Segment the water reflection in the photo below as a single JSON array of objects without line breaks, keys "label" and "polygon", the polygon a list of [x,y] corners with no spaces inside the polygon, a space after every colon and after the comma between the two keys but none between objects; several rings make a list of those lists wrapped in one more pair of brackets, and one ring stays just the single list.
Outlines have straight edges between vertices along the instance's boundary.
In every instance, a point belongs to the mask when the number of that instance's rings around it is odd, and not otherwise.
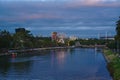
[{"label": "water reflection", "polygon": [[7,56],[3,56],[5,57],[0,57],[0,75],[5,77],[8,76],[20,75],[26,73],[30,73],[30,72],[32,65],[32,61],[29,60],[27,61],[22,60],[25,58],[14,58]]},{"label": "water reflection", "polygon": [[12,63],[11,67],[12,67],[15,72],[19,74],[27,73],[31,73],[30,72],[32,66],[32,62],[30,61],[26,61],[22,62]]},{"label": "water reflection", "polygon": [[55,66],[54,65],[55,62],[53,61],[57,61],[58,66],[62,68],[64,64],[66,56],[67,56],[67,51],[69,50],[65,49],[61,49],[57,50],[51,50],[51,66]]},{"label": "water reflection", "polygon": [[7,57],[0,57],[0,75],[5,76],[9,70],[9,69],[11,65],[9,62],[10,59]]},{"label": "water reflection", "polygon": [[66,55],[67,51],[65,50],[59,50],[58,52],[57,50],[57,55],[56,56],[59,67],[61,67],[62,68],[65,62],[65,60],[67,53]]},{"label": "water reflection", "polygon": [[103,56],[100,52],[95,51],[95,49],[81,48],[77,48],[73,49],[63,49],[51,50],[41,51],[30,53],[25,53],[18,55],[14,58],[4,58],[6,57],[0,58],[0,79],[5,79],[10,80],[8,79],[14,80],[19,79],[24,80],[30,80],[34,79],[39,80],[112,80],[112,79],[109,74],[109,73],[106,68],[106,64],[105,60]]}]

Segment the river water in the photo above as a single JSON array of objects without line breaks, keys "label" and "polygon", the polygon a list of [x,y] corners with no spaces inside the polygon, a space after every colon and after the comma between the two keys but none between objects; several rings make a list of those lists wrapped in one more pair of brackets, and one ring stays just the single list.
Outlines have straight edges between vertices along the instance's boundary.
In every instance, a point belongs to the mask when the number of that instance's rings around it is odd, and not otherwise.
[{"label": "river water", "polygon": [[15,56],[10,56],[12,57],[6,58],[7,57],[0,58],[0,80],[112,80],[112,79],[106,67],[106,62],[103,55],[102,56],[102,52],[98,52],[94,49],[88,48],[77,48],[73,49],[66,49],[48,50],[35,53],[26,53]]}]

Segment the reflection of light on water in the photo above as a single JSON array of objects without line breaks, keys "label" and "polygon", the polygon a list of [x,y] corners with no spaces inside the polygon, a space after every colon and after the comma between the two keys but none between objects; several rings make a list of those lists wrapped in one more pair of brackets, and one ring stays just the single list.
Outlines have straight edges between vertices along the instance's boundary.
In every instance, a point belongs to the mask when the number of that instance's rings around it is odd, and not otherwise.
[{"label": "reflection of light on water", "polygon": [[55,62],[57,61],[57,63],[59,67],[63,67],[66,55],[66,51],[65,50],[61,50],[57,51],[52,50],[51,53],[51,67],[53,67]]},{"label": "reflection of light on water", "polygon": [[55,51],[51,50],[51,67],[53,67],[54,61],[54,52]]},{"label": "reflection of light on water", "polygon": [[95,56],[97,53],[97,47],[95,47]]},{"label": "reflection of light on water", "polygon": [[64,63],[66,55],[65,51],[61,51],[57,52],[57,60],[60,67],[62,67]]},{"label": "reflection of light on water", "polygon": [[67,49],[67,53],[70,53],[70,49]]},{"label": "reflection of light on water", "polygon": [[[47,53],[49,54],[37,56],[25,56],[20,57],[18,56],[15,58],[9,58],[11,59],[6,58],[0,59],[1,61],[0,73],[0,77],[2,80],[7,79],[7,80],[11,79],[12,80],[16,78],[24,80],[24,79],[28,79],[34,78],[40,80],[76,80],[112,80],[112,78],[110,77],[108,72],[106,68],[106,63],[103,56],[102,55],[100,51],[100,53],[98,52],[95,53],[95,49],[91,49],[87,48],[88,49],[82,48],[78,48],[74,49],[65,49],[49,50],[52,51]],[[9,62],[7,62],[13,60],[12,64]],[[51,67],[50,65],[51,63]],[[6,76],[3,76],[4,75]]]}]

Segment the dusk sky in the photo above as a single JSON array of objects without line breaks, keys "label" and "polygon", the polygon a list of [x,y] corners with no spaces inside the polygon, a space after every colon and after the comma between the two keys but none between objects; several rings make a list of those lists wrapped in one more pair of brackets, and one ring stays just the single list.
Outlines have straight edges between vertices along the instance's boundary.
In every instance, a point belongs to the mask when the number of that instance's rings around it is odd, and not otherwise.
[{"label": "dusk sky", "polygon": [[108,34],[109,35],[114,35],[116,34],[115,30],[116,26],[116,22],[119,18],[120,14],[120,0],[0,0],[0,29],[3,30],[5,29],[13,33],[15,28],[21,28],[19,27],[25,28],[28,30],[30,30],[33,35],[37,35],[50,36],[53,31],[59,32],[63,32],[64,33],[68,36],[72,35],[80,37],[97,37],[98,35],[105,36],[106,31]]}]

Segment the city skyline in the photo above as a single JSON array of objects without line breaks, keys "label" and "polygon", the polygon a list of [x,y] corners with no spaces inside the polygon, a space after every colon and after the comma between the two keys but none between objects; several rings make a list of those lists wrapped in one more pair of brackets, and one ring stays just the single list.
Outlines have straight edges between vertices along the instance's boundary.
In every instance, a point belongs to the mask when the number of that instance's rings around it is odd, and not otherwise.
[{"label": "city skyline", "polygon": [[3,30],[5,29],[11,31],[9,32],[14,32],[14,29],[17,28],[22,27],[28,29],[26,30],[30,30],[33,35],[38,35],[49,36],[52,34],[50,33],[55,31],[59,32],[63,32],[67,34],[68,36],[70,35],[74,35],[80,37],[97,37],[98,34],[105,35],[106,32],[111,35],[115,35],[116,34],[115,30],[116,26],[116,22],[119,18],[120,14],[120,1],[118,0],[33,0],[1,0],[0,3],[0,25],[0,29]]}]

